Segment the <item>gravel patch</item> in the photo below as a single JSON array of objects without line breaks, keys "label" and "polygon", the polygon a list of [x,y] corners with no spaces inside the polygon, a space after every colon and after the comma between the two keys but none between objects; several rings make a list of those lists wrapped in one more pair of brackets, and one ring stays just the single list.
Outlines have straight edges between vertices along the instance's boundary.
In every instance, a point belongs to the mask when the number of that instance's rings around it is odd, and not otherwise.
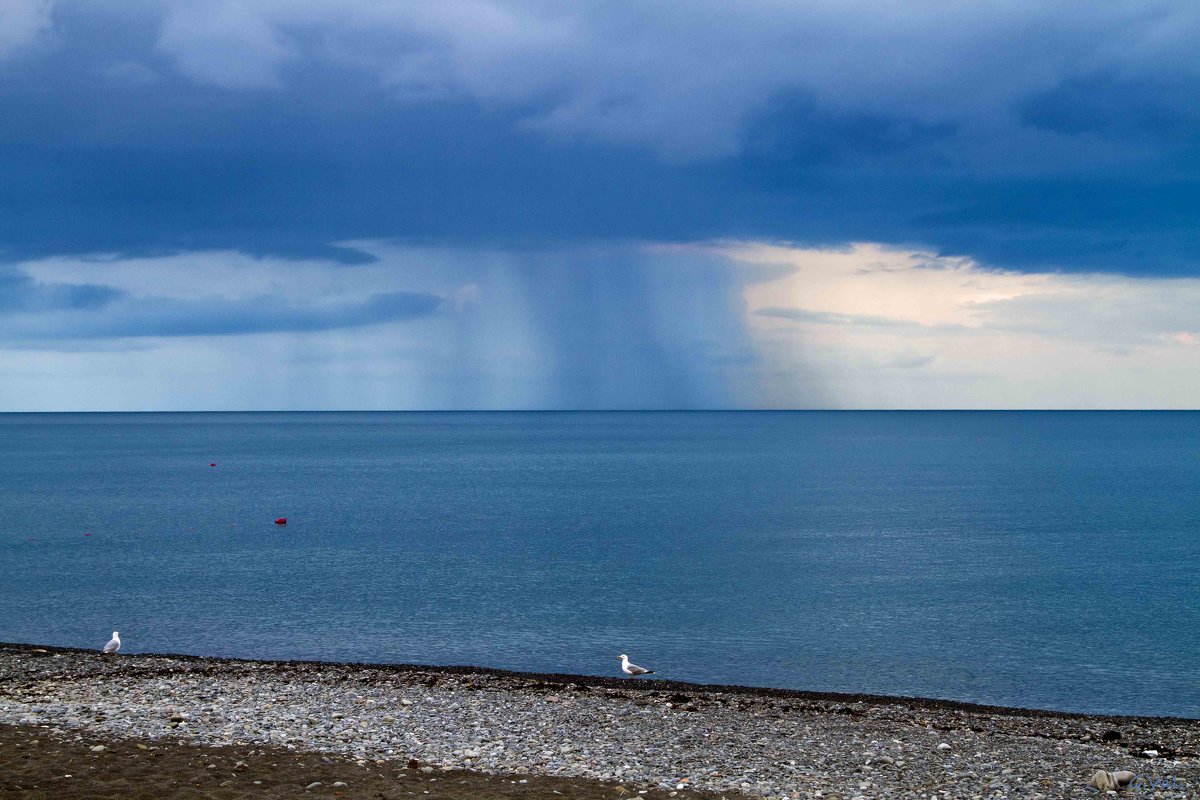
[{"label": "gravel patch", "polygon": [[1200,720],[1070,715],[897,698],[865,698],[651,681],[540,675],[454,668],[246,661],[157,655],[109,656],[52,648],[0,644],[0,723],[80,730],[115,738],[179,739],[206,744],[266,745],[347,756],[364,763],[417,762],[423,770],[465,769],[489,773],[581,777],[681,793],[701,789],[774,798],[1050,798],[1098,796],[1100,791],[1088,785],[1097,771],[1131,771],[1137,777],[1116,792],[1128,797],[1193,798],[1200,784]]}]

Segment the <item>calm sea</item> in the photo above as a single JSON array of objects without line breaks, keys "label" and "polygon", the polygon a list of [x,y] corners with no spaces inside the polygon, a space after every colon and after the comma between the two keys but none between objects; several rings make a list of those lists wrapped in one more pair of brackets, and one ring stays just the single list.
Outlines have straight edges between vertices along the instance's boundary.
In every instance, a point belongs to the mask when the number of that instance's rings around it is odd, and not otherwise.
[{"label": "calm sea", "polygon": [[512,413],[0,414],[0,640],[100,647],[117,628],[128,652],[165,651],[229,656],[483,665],[527,670],[617,674],[617,653],[681,680],[937,697],[1028,707],[1200,717],[1200,413]]}]

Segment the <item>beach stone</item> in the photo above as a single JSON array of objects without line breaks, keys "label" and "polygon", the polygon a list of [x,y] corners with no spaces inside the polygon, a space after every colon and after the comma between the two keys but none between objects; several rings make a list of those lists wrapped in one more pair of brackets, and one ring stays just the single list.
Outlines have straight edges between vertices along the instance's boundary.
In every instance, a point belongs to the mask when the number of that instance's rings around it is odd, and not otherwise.
[{"label": "beach stone", "polygon": [[[361,666],[270,664],[138,655],[119,665],[98,668],[89,654],[67,654],[44,673],[27,653],[0,644],[0,722],[34,719],[86,747],[86,737],[138,739],[147,746],[167,732],[168,715],[188,720],[158,752],[177,742],[260,746],[312,752],[310,763],[360,765],[411,780],[418,776],[397,770],[427,768],[421,782],[448,777],[437,770],[471,768],[493,773],[575,776],[623,782],[634,800],[645,790],[735,792],[746,800],[757,798],[844,798],[954,800],[1001,797],[1024,800],[1081,796],[1103,753],[1117,754],[1101,737],[1117,720],[1083,716],[1043,717],[1016,712],[994,715],[956,707],[931,707],[900,701],[855,703],[696,689],[688,698],[704,697],[693,715],[679,711],[682,695],[588,683],[536,677],[395,670],[366,674]],[[1190,786],[1200,781],[1200,763],[1188,754],[1200,748],[1200,728],[1194,721],[1123,721],[1125,759],[1155,750],[1159,759],[1179,757],[1179,778]],[[210,772],[214,785],[239,769],[235,766]],[[941,741],[943,731],[961,739]]]},{"label": "beach stone", "polygon": [[332,788],[344,788],[348,786],[347,782],[341,781],[337,781],[332,784]]},{"label": "beach stone", "polygon": [[323,786],[323,783],[319,781],[315,781],[306,786],[305,789],[307,791],[314,790]]},{"label": "beach stone", "polygon": [[1134,780],[1135,773],[1128,771],[1109,772],[1111,771],[1097,770],[1087,784],[1094,787],[1100,791],[1104,791],[1115,790],[1126,786]]}]

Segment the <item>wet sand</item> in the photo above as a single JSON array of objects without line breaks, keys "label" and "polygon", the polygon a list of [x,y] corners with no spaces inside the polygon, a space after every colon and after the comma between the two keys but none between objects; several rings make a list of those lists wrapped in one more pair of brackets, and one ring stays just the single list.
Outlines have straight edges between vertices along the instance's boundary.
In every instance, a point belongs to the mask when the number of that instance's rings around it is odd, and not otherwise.
[{"label": "wet sand", "polygon": [[[558,800],[565,797],[589,800],[644,797],[650,800],[668,798],[667,790],[651,790],[641,796],[633,789],[592,780],[523,775],[494,776],[471,771],[421,771],[418,764],[356,764],[353,760],[309,752],[242,746],[210,747],[169,740],[112,739],[26,726],[0,725],[0,797],[28,800],[72,800],[88,798],[124,798],[128,800],[182,800],[186,798],[215,798],[222,800],[293,798],[344,798],[348,800],[389,800],[412,797],[440,800],[495,798],[499,800]],[[691,791],[689,797],[720,797]]]}]

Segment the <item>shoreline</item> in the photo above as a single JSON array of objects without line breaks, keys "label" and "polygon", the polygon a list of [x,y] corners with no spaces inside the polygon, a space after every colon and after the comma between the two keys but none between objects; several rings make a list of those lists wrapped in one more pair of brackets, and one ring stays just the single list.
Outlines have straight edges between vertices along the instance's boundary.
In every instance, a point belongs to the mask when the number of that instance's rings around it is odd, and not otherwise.
[{"label": "shoreline", "polygon": [[535,776],[579,782],[579,797],[598,786],[605,792],[723,793],[728,797],[846,800],[877,798],[1085,797],[1095,770],[1128,770],[1152,780],[1177,782],[1158,796],[1188,798],[1200,784],[1200,719],[1092,715],[983,706],[936,700],[833,694],[634,679],[513,672],[487,668],[232,659],[143,654],[107,655],[71,648],[0,644],[0,726],[50,730],[59,740],[138,741],[160,747],[273,748],[272,752],[307,753],[381,771],[379,780],[405,781],[413,775],[394,777],[415,759],[423,775]]},{"label": "shoreline", "polygon": [[[879,705],[902,705],[933,710],[1100,721],[1161,723],[1200,722],[1200,717],[1110,714],[989,704],[958,700],[915,696],[841,692],[829,692],[732,684],[710,684],[655,678],[629,678],[570,673],[545,673],[470,665],[434,665],[397,662],[338,661],[298,659],[259,659],[174,653],[141,652],[118,654],[117,658],[155,658],[213,666],[245,664],[266,665],[283,668],[294,666],[368,669],[405,675],[431,673],[458,676],[484,676],[516,680],[535,680],[550,684],[575,684],[624,690],[734,694],[781,700],[791,699],[815,702]],[[40,649],[50,653],[97,655],[99,650],[18,642],[0,642],[0,653],[12,650],[29,654]]]}]

